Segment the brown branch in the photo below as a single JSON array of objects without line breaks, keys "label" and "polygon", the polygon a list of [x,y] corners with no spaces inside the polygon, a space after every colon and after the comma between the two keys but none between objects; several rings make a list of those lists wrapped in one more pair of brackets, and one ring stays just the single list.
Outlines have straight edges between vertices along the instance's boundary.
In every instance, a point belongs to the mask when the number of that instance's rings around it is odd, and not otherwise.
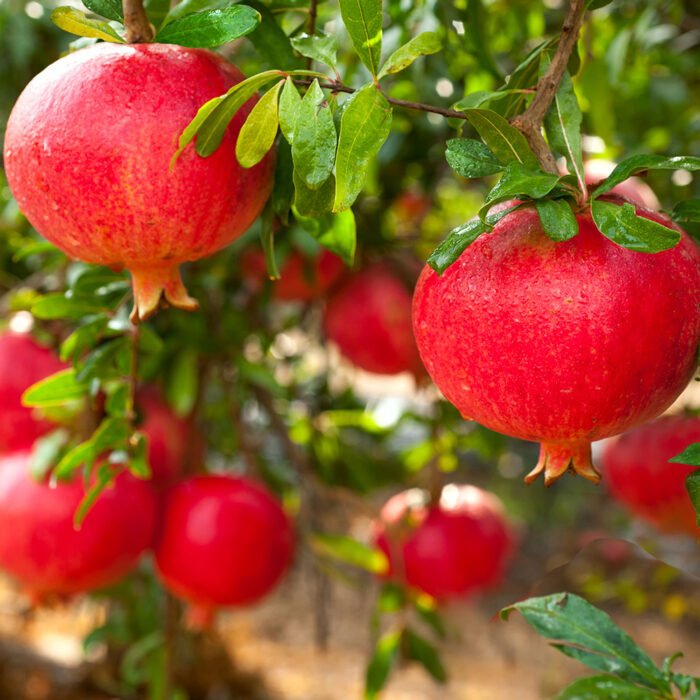
[{"label": "brown branch", "polygon": [[317,12],[318,0],[311,0],[309,12],[309,35],[313,36],[315,32],[317,16]]},{"label": "brown branch", "polygon": [[154,29],[149,21],[143,5],[143,0],[122,0],[123,13],[126,32],[126,40],[128,44],[141,43],[146,43],[152,41],[155,35]]},{"label": "brown branch", "polygon": [[511,123],[523,133],[545,171],[558,174],[558,170],[552,153],[542,134],[543,121],[554,99],[574,48],[577,42],[583,19],[585,0],[570,0],[568,10],[564,21],[558,46],[550,65],[538,84],[535,96],[525,112],[515,117]]}]

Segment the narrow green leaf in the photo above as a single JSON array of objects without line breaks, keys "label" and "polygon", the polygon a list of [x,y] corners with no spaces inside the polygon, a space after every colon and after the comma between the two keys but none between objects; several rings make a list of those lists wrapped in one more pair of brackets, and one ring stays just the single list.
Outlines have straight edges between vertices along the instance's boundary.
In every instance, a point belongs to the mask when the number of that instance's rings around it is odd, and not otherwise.
[{"label": "narrow green leaf", "polygon": [[257,11],[244,5],[235,5],[224,9],[207,10],[187,15],[169,22],[157,35],[156,39],[159,43],[176,44],[187,47],[212,48],[217,47],[251,33],[257,26],[261,18]]},{"label": "narrow green leaf", "polygon": [[93,13],[114,21],[123,22],[123,15],[122,0],[82,0],[85,7]]},{"label": "narrow green leaf", "polygon": [[418,597],[415,601],[414,605],[420,617],[427,626],[432,629],[437,636],[442,639],[446,638],[447,632],[445,625],[438,611],[437,605],[434,599],[428,596],[423,595]]},{"label": "narrow green leaf", "polygon": [[65,319],[80,320],[89,315],[103,311],[105,307],[93,300],[84,298],[68,297],[61,293],[55,293],[46,295],[39,298],[32,306],[32,314],[38,318],[47,320],[52,319]]},{"label": "narrow green leaf", "polygon": [[617,677],[608,675],[595,676],[582,678],[577,680],[557,695],[555,700],[656,700],[659,696],[655,693]]},{"label": "narrow green leaf", "polygon": [[252,109],[239,133],[236,148],[236,156],[240,165],[245,168],[250,168],[259,163],[272,148],[278,131],[278,100],[280,91],[285,81],[279,81],[274,87],[267,91]]},{"label": "narrow green leaf", "polygon": [[402,71],[412,64],[418,57],[434,54],[438,52],[442,49],[442,42],[438,34],[431,32],[424,32],[410,40],[391,54],[380,71],[377,77],[380,79],[389,74],[395,74]]},{"label": "narrow green leaf", "polygon": [[61,452],[68,443],[70,436],[69,432],[63,428],[59,428],[37,439],[32,447],[30,465],[30,469],[32,477],[37,480],[43,479],[53,467],[58,463]]},{"label": "narrow green leaf", "polygon": [[530,625],[542,636],[554,641],[553,646],[559,650],[595,670],[616,674],[627,681],[670,694],[669,683],[647,654],[605,613],[578,596],[567,593],[558,593],[547,596],[527,599],[503,610],[500,615],[505,619],[514,610],[519,611]]},{"label": "narrow green leaf", "polygon": [[405,588],[398,584],[390,582],[385,582],[381,587],[376,606],[377,610],[380,614],[395,613],[403,609],[406,603],[407,593]]},{"label": "narrow green leaf", "polygon": [[410,629],[406,629],[404,636],[406,647],[406,655],[408,659],[416,661],[420,663],[435,681],[443,684],[447,682],[447,674],[439,656],[437,649],[427,640]]},{"label": "narrow green leaf", "polygon": [[522,62],[511,72],[505,84],[501,86],[501,91],[506,90],[511,91],[510,96],[501,107],[500,113],[507,119],[522,112],[528,95],[522,91],[531,89],[538,82],[539,68],[543,56],[546,52],[555,50],[558,43],[558,37],[546,41],[532,49]]},{"label": "narrow green leaf", "polygon": [[696,223],[700,223],[700,199],[691,199],[677,203],[674,207],[671,213],[671,218],[677,223],[681,224]]},{"label": "narrow green leaf", "polygon": [[59,372],[36,383],[24,392],[22,399],[23,405],[31,407],[58,406],[84,397],[87,391],[86,385],[76,379],[75,369],[71,368]]},{"label": "narrow green leaf", "polygon": [[687,446],[684,451],[670,459],[669,462],[682,464],[692,466],[700,466],[700,441]]},{"label": "narrow green leaf", "polygon": [[356,241],[357,237],[355,217],[351,209],[336,214],[328,213],[319,217],[304,217],[298,212],[296,217],[299,224],[317,240],[322,245],[338,255],[349,267],[353,264],[356,248]]},{"label": "narrow green leaf", "polygon": [[103,343],[86,356],[77,371],[76,377],[79,382],[87,381],[96,377],[104,378],[103,375],[111,374],[116,373],[113,364],[120,353],[129,354],[131,349],[129,339],[125,336],[121,336]]},{"label": "narrow green leaf", "polygon": [[90,511],[104,491],[110,486],[114,479],[113,473],[107,468],[101,470],[95,482],[89,489],[79,505],[74,517],[74,524],[77,530],[81,528]]},{"label": "narrow green leaf", "polygon": [[569,202],[564,199],[539,199],[534,203],[544,230],[548,237],[553,240],[558,242],[569,240],[577,235],[579,231],[578,223]]},{"label": "narrow green leaf", "polygon": [[356,52],[365,66],[373,76],[377,76],[381,57],[382,39],[382,0],[339,0],[340,9],[343,22],[351,39]]},{"label": "narrow green leaf", "polygon": [[321,187],[315,190],[310,189],[295,170],[293,176],[293,180],[295,189],[294,202],[294,208],[301,216],[310,217],[319,217],[331,212],[335,198],[336,184],[335,178],[332,174]]},{"label": "narrow green leaf", "polygon": [[130,436],[131,430],[129,423],[124,417],[109,417],[104,418],[90,439],[96,454],[101,454],[110,449],[125,447]]},{"label": "narrow green leaf", "polygon": [[301,102],[292,142],[292,153],[295,171],[309,188],[313,190],[320,188],[328,179],[334,167],[337,138],[333,117],[325,95],[317,80],[313,81]]},{"label": "narrow green leaf", "polygon": [[170,369],[167,382],[166,393],[169,404],[179,416],[188,416],[195,404],[199,383],[199,363],[197,351],[184,347],[176,356]]},{"label": "narrow green leaf", "polygon": [[270,199],[273,211],[286,227],[289,222],[289,213],[293,202],[294,196],[293,163],[290,146],[285,139],[280,139],[277,146],[275,168],[275,176],[272,194]]},{"label": "narrow green leaf", "polygon": [[518,130],[509,124],[507,120],[491,110],[479,109],[465,110],[465,115],[495,156],[505,165],[515,162],[523,165],[533,170],[538,170],[540,166],[539,161],[530,148],[524,135]]},{"label": "narrow green leaf", "polygon": [[88,18],[85,13],[71,7],[58,7],[52,11],[51,16],[52,22],[61,29],[67,32],[83,37],[101,39],[108,42],[115,43],[124,43],[124,40],[107,22],[95,19]]},{"label": "narrow green leaf", "polygon": [[302,100],[296,87],[291,77],[287,77],[279,99],[279,123],[282,133],[289,144],[292,144],[297,123],[298,123]]},{"label": "narrow green leaf", "polygon": [[333,535],[322,533],[313,533],[310,538],[311,545],[317,554],[323,555],[365,570],[375,574],[384,574],[388,568],[388,563],[385,555],[380,550],[366,545],[349,537],[341,535]]},{"label": "narrow green leaf", "polygon": [[619,163],[609,176],[601,183],[591,195],[592,199],[610,190],[633,175],[650,170],[675,170],[682,169],[694,172],[700,170],[700,157],[680,156],[671,158],[659,155],[637,155],[626,159]]},{"label": "narrow green leaf", "polygon": [[374,653],[366,670],[365,689],[365,700],[375,700],[386,684],[392,668],[397,658],[402,636],[401,629],[384,634],[377,643]]},{"label": "narrow green leaf", "polygon": [[[700,470],[697,470],[690,474],[686,479],[686,489],[693,505],[696,511],[698,524],[700,527]],[[700,685],[698,689],[700,690]]]},{"label": "narrow green leaf", "polygon": [[559,182],[559,176],[536,169],[530,169],[517,162],[513,162],[506,167],[503,175],[499,181],[485,197],[485,209],[497,202],[507,200],[517,196],[526,196],[533,199],[539,199],[545,197],[552,192]]},{"label": "narrow green leaf", "polygon": [[167,24],[168,24],[183,17],[204,11],[210,11],[222,9],[228,7],[232,4],[233,0],[180,0],[170,9],[161,25],[161,32]]},{"label": "narrow green leaf", "polygon": [[342,115],[336,163],[336,187],[334,211],[341,211],[348,208],[353,204],[363,187],[367,169],[370,162],[378,153],[390,133],[392,118],[392,109],[386,98],[374,84],[369,84],[359,90],[349,99]]},{"label": "narrow green leaf", "polygon": [[131,450],[126,465],[130,473],[138,478],[146,480],[152,478],[152,470],[148,460],[148,438],[144,433],[138,432],[133,435],[133,441],[131,445]]},{"label": "narrow green leaf", "polygon": [[260,237],[265,259],[268,277],[273,280],[278,280],[281,276],[277,263],[274,244],[275,241],[273,219],[267,206],[263,212],[262,223],[260,230]]},{"label": "narrow green leaf", "polygon": [[447,141],[446,158],[448,163],[457,174],[466,178],[479,178],[495,174],[503,170],[503,166],[486,145],[479,140],[465,138],[455,138]]},{"label": "narrow green leaf", "polygon": [[629,249],[645,253],[655,253],[673,248],[680,240],[680,233],[648,219],[636,216],[635,207],[627,202],[622,206],[598,200],[594,200],[591,205],[591,211],[596,226],[602,234],[617,244]]},{"label": "narrow green leaf", "polygon": [[338,51],[337,39],[333,35],[313,36],[303,33],[290,39],[291,44],[301,55],[329,66],[335,68],[337,64],[337,49]]},{"label": "narrow green leaf", "polygon": [[227,95],[222,95],[210,100],[200,107],[196,115],[183,131],[179,137],[178,142],[178,148],[174,154],[170,162],[170,169],[174,168],[177,160],[186,147],[193,141],[202,125],[217,107],[226,99]]},{"label": "narrow green leaf", "polygon": [[65,480],[69,480],[74,474],[76,470],[86,465],[91,467],[98,455],[91,440],[88,440],[74,447],[65,454],[56,466],[52,473],[51,478],[53,482]]}]

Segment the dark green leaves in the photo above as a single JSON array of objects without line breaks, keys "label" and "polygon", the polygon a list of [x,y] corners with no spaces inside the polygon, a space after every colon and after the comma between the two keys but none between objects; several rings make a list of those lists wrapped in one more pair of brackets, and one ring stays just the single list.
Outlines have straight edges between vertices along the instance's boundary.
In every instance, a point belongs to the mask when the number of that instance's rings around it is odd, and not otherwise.
[{"label": "dark green leaves", "polygon": [[436,53],[442,49],[442,43],[440,38],[435,32],[425,32],[415,37],[392,53],[382,67],[377,77],[380,79],[389,74],[394,74],[403,70],[413,63],[419,57]]},{"label": "dark green leaves", "polygon": [[671,213],[671,218],[677,223],[683,225],[685,224],[700,223],[700,199],[692,199],[680,202],[675,205]]},{"label": "dark green leaves", "polygon": [[385,685],[399,652],[402,635],[402,630],[392,630],[380,638],[366,672],[365,687],[365,700],[375,700]]},{"label": "dark green leaves", "polygon": [[376,156],[389,134],[392,120],[392,109],[386,98],[374,84],[369,84],[356,92],[349,100],[342,114],[336,164],[336,190],[333,211],[341,211],[351,206],[362,189],[369,161]]},{"label": "dark green leaves", "polygon": [[92,12],[96,14],[111,20],[121,22],[123,21],[123,15],[122,0],[83,0],[83,4]]},{"label": "dark green leaves", "polygon": [[94,38],[113,43],[124,43],[124,39],[120,36],[110,24],[102,20],[90,18],[84,13],[72,7],[58,7],[51,12],[51,19],[54,24],[65,31],[83,37]]},{"label": "dark green leaves", "polygon": [[569,202],[564,199],[540,199],[535,201],[535,205],[544,230],[548,237],[557,242],[569,240],[577,235],[579,231],[578,223]]},{"label": "dark green leaves", "polygon": [[239,134],[236,146],[236,157],[241,166],[245,168],[252,167],[261,161],[273,146],[277,133],[279,123],[278,118],[278,98],[285,81],[279,81],[273,88],[266,92],[253,108]]},{"label": "dark green leaves", "polygon": [[638,252],[653,253],[664,251],[674,247],[680,241],[680,235],[677,231],[670,229],[655,222],[636,215],[634,206],[627,203],[621,206],[598,200],[594,200],[591,205],[592,216],[597,227],[602,234],[619,245]]},{"label": "dark green leaves", "polygon": [[373,76],[377,77],[381,58],[382,38],[382,0],[340,0],[339,2],[342,19],[356,51],[362,62]]},{"label": "dark green leaves", "polygon": [[599,675],[579,679],[556,696],[556,700],[657,700],[658,695],[651,691],[640,687],[620,678],[607,675]]},{"label": "dark green leaves", "polygon": [[690,474],[686,479],[686,489],[697,514],[697,522],[700,527],[700,469]]},{"label": "dark green leaves", "polygon": [[305,34],[300,34],[299,36],[291,38],[291,44],[301,55],[329,66],[335,68],[337,61],[337,42],[335,36],[312,36]]},{"label": "dark green leaves", "polygon": [[485,200],[486,206],[518,196],[525,196],[530,198],[537,199],[547,196],[559,183],[559,176],[543,172],[538,169],[530,169],[517,162],[512,162],[506,169],[500,180],[488,194]]},{"label": "dark green leaves", "polygon": [[435,647],[423,637],[410,629],[406,629],[404,636],[406,648],[406,658],[419,662],[426,670],[434,680],[440,683],[444,683],[448,680],[446,672]]},{"label": "dark green leaves", "polygon": [[449,165],[461,176],[467,178],[479,178],[495,174],[502,171],[504,167],[485,144],[477,140],[465,138],[456,138],[447,141],[446,159]]},{"label": "dark green leaves", "polygon": [[694,466],[700,466],[700,443],[694,443],[686,447],[684,451],[670,459],[668,462]]},{"label": "dark green leaves", "polygon": [[244,5],[236,5],[222,9],[209,10],[186,15],[170,22],[157,34],[157,41],[161,43],[174,44],[190,47],[213,48],[248,34],[256,28],[260,20],[260,16],[257,11]]}]

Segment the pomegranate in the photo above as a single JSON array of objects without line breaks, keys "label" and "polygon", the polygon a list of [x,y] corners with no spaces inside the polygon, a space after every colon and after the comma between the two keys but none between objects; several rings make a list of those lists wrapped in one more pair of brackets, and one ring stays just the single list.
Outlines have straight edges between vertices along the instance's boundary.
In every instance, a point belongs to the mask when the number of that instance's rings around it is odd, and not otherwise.
[{"label": "pomegranate", "polygon": [[[655,211],[660,209],[660,203],[653,190],[644,181],[637,177],[631,177],[612,188],[611,192],[624,198],[635,204]],[[614,162],[603,159],[592,159],[584,162],[584,174],[587,185],[596,186],[603,180],[609,176],[616,166]]]},{"label": "pomegranate", "polygon": [[251,605],[273,589],[290,565],[294,548],[294,533],[291,523],[279,504],[264,487],[247,479],[221,475],[190,477],[171,489],[167,494],[161,526],[155,550],[157,568],[164,585],[176,595],[190,602],[198,612],[197,620],[208,620],[217,606]]},{"label": "pomegranate", "polygon": [[67,368],[51,350],[39,344],[28,334],[8,332],[0,334],[0,410],[2,417],[0,421],[0,454],[31,447],[35,440],[54,428],[53,424],[36,416],[33,409],[23,406],[21,400],[22,394],[35,383],[61,370]]},{"label": "pomegranate", "polygon": [[249,171],[238,165],[234,150],[238,133],[255,101],[251,99],[238,113],[226,131],[221,147],[211,157],[201,158],[190,145],[171,168],[179,136],[203,104],[244,79],[241,73],[221,57],[209,51],[157,44],[122,45],[103,43],[64,56],[35,77],[20,96],[8,121],[4,156],[8,182],[22,210],[37,230],[70,256],[91,263],[129,269],[132,275],[136,317],[145,318],[154,312],[162,300],[174,306],[191,310],[197,304],[187,293],[180,277],[179,264],[211,255],[243,233],[259,214],[271,190],[273,157],[269,155]]},{"label": "pomegranate", "polygon": [[417,376],[423,375],[424,371],[416,346],[411,325],[411,294],[403,281],[386,264],[376,263],[365,268],[352,276],[329,298],[324,317],[324,327],[327,338],[337,346],[342,355],[362,369],[371,372],[390,375],[408,371]]},{"label": "pomegranate", "polygon": [[470,485],[448,485],[443,490],[438,504],[427,505],[425,493],[417,489],[408,490],[393,497],[383,506],[375,534],[376,543],[389,559],[388,577],[398,580],[441,601],[457,598],[476,593],[500,584],[514,547],[514,535],[505,517],[503,505],[495,495]]},{"label": "pomegranate", "polygon": [[605,477],[610,491],[615,498],[628,507],[631,512],[662,530],[671,533],[687,533],[700,538],[700,529],[697,524],[696,514],[685,487],[685,478],[698,467],[668,462],[672,458],[679,454],[689,445],[700,440],[700,417],[688,415],[674,415],[663,417],[634,429],[612,440],[605,446],[601,461]]},{"label": "pomegranate", "polygon": [[[693,375],[700,332],[700,252],[685,232],[676,248],[656,254],[639,253],[616,245],[597,231],[589,211],[577,215],[580,233],[568,242],[554,242],[544,234],[536,211],[528,207],[505,216],[490,233],[480,236],[441,277],[426,265],[417,284],[413,307],[415,336],[427,371],[448,400],[464,415],[498,432],[541,443],[540,461],[526,479],[530,483],[542,471],[548,485],[569,469],[597,483],[600,477],[591,462],[590,442],[622,432],[659,414],[678,396]],[[671,222],[661,215],[638,208],[638,214],[672,228]]]},{"label": "pomegranate", "polygon": [[37,482],[29,475],[29,451],[22,451],[0,457],[0,568],[15,577],[34,598],[87,592],[116,582],[134,567],[142,553],[151,545],[155,524],[155,497],[148,483],[136,479],[126,472],[117,476],[112,486],[106,489],[89,512],[80,529],[74,529],[74,515],[85,494],[84,481],[80,478],[51,487],[46,481]]},{"label": "pomegranate", "polygon": [[[346,267],[338,256],[323,247],[313,259],[309,259],[297,250],[292,250],[281,265],[280,279],[271,282],[273,299],[284,302],[295,301],[309,303],[324,296],[343,276]],[[242,265],[244,278],[247,286],[254,292],[260,291],[267,280],[267,268],[263,253],[258,250],[248,250],[244,255]]]}]

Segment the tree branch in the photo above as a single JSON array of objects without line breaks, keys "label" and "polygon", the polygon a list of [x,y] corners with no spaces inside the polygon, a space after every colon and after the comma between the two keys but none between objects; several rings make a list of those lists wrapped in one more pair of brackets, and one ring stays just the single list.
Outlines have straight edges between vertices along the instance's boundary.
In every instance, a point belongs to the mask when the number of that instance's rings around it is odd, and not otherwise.
[{"label": "tree branch", "polygon": [[512,119],[512,124],[523,133],[545,171],[558,174],[554,158],[542,134],[542,124],[556,94],[579,35],[584,15],[585,0],[570,0],[568,10],[562,28],[559,44],[550,65],[538,84],[535,96],[526,111]]},{"label": "tree branch", "polygon": [[126,40],[128,44],[140,43],[144,43],[152,41],[155,35],[154,27],[150,24],[143,5],[143,0],[122,0],[124,23],[126,30]]}]

